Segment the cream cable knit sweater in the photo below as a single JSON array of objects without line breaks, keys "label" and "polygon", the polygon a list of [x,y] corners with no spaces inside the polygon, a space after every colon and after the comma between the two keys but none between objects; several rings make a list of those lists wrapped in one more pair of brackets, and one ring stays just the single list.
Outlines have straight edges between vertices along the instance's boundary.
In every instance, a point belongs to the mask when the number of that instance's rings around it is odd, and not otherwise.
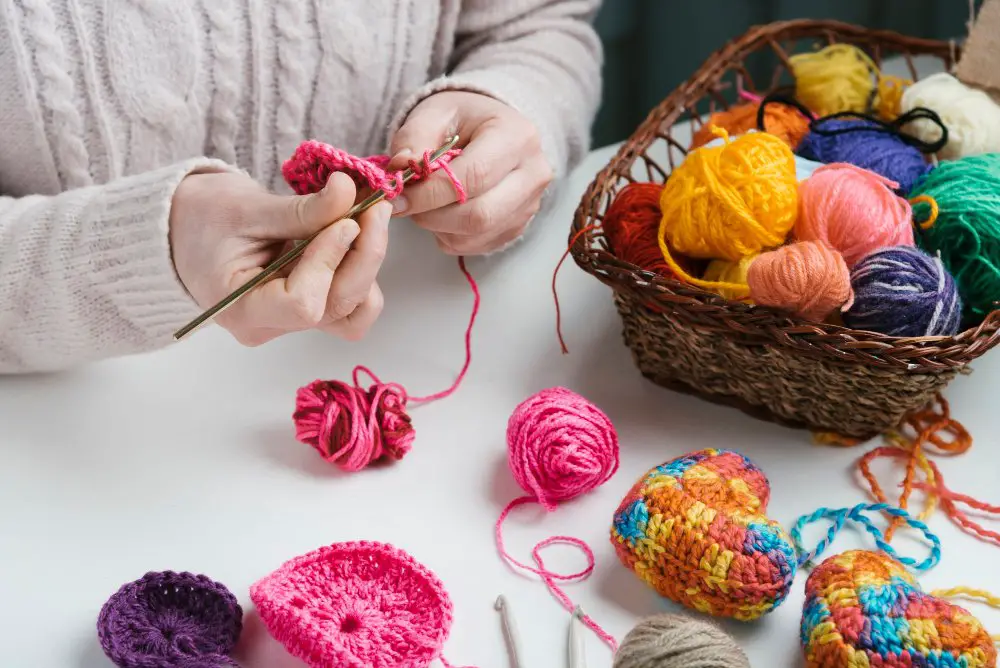
[{"label": "cream cable knit sweater", "polygon": [[590,24],[600,0],[127,0],[0,0],[0,373],[54,370],[108,357],[147,351],[169,344],[171,333],[199,312],[176,277],[170,257],[167,224],[173,189],[189,172],[207,164],[243,169],[274,190],[286,192],[279,165],[304,138],[317,138],[361,155],[385,151],[390,136],[417,101],[440,89],[465,89],[493,95],[522,111],[540,127],[544,149],[559,177],[584,155],[599,96],[600,44]]}]

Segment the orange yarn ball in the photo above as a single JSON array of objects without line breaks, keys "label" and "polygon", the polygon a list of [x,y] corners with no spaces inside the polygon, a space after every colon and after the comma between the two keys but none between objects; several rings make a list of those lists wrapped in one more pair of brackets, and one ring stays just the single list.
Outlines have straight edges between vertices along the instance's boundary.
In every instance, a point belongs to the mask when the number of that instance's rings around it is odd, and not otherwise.
[{"label": "orange yarn ball", "polygon": [[839,308],[846,309],[853,304],[853,295],[849,270],[841,254],[821,241],[805,241],[791,244],[760,255],[750,266],[747,275],[747,281],[751,297],[756,304],[786,310],[806,320],[822,321]]},{"label": "orange yarn ball", "polygon": [[833,163],[817,169],[799,188],[800,215],[794,229],[795,239],[801,241],[817,240],[826,242],[841,253],[849,268],[878,249],[900,245],[914,246],[911,203],[892,192],[899,185],[874,172],[846,163]]},{"label": "orange yarn ball", "polygon": [[[605,214],[602,225],[603,231],[612,252],[620,259],[666,277],[674,277],[674,273],[666,262],[658,242],[658,231],[661,218],[660,199],[662,188],[658,183],[629,183],[617,194]],[[676,253],[674,258],[685,271],[696,271],[696,263]]]},{"label": "orange yarn ball", "polygon": [[[730,109],[713,113],[709,119],[694,135],[691,150],[704,146],[716,138],[711,129],[713,125],[725,130],[732,136],[741,135],[757,128],[757,118],[760,102],[749,102],[735,105]],[[794,151],[809,131],[809,120],[799,111],[790,106],[771,104],[765,110],[765,131],[780,138]]]}]

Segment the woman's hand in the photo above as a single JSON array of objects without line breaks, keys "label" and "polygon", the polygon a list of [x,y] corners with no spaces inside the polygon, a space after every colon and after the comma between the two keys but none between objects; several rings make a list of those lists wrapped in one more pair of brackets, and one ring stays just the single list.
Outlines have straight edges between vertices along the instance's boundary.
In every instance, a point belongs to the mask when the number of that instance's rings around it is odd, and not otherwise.
[{"label": "woman's hand", "polygon": [[517,239],[539,209],[542,197],[554,174],[542,151],[538,132],[530,121],[512,108],[488,96],[473,93],[448,91],[430,96],[414,108],[392,140],[393,169],[403,168],[409,159],[419,159],[424,151],[436,149],[450,135],[459,134],[464,150],[450,165],[467,192],[469,200],[459,205],[452,184],[443,173],[437,172],[425,181],[408,185],[404,194],[395,200],[395,215],[408,215],[420,226],[434,233],[440,247],[447,253],[459,255],[483,254],[496,250]]},{"label": "woman's hand", "polygon": [[[172,202],[169,232],[174,264],[179,278],[198,305],[207,309],[255,275],[288,248],[293,240],[302,240],[347,212],[354,203],[357,192],[352,179],[343,174],[333,174],[324,190],[308,196],[281,196],[272,194],[245,174],[212,172],[191,174],[179,184]],[[384,298],[375,280],[386,252],[390,206],[382,202],[354,220],[343,220],[329,227],[313,240],[290,270],[255,289],[218,317],[216,321],[245,345],[257,346],[288,332],[317,328],[349,340],[361,339],[380,314]]]}]

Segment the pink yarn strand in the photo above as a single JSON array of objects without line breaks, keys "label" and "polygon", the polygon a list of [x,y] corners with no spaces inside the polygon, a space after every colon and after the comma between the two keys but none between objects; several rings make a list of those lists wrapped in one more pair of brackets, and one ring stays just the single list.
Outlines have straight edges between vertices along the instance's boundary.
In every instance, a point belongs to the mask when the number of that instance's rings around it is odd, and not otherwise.
[{"label": "pink yarn strand", "polygon": [[[465,361],[454,382],[445,390],[423,397],[412,397],[400,383],[383,383],[375,373],[362,364],[355,367],[352,374],[353,385],[336,381],[318,380],[298,390],[294,418],[297,439],[313,447],[326,460],[347,471],[358,471],[375,462],[402,458],[410,451],[415,435],[406,407],[408,402],[427,403],[453,395],[463,381],[472,362],[471,337],[481,300],[478,286],[465,264],[465,258],[458,258],[458,264],[473,293],[473,308],[465,334]],[[389,156],[357,157],[321,142],[304,141],[282,167],[283,176],[296,193],[303,194],[317,192],[324,187],[334,172],[347,172],[359,187],[384,190],[389,200],[403,192],[403,171],[388,172]],[[414,181],[424,180],[440,169],[451,180],[459,203],[467,201],[467,192],[448,163],[461,153],[461,149],[451,149],[433,161],[431,151],[424,152],[422,161],[410,160],[409,166],[415,174]],[[363,373],[371,379],[371,385],[367,389],[361,384]]]},{"label": "pink yarn strand", "polygon": [[[537,543],[533,548],[531,553],[537,568],[524,564],[513,557],[506,549],[502,535],[502,525],[510,513],[517,507],[530,503],[537,503],[535,498],[524,496],[511,501],[502,512],[495,526],[495,536],[500,554],[510,564],[540,577],[552,594],[557,599],[564,609],[571,613],[575,611],[576,605],[558,584],[559,581],[568,582],[582,580],[591,575],[595,567],[595,558],[592,549],[583,541],[574,537],[559,535],[547,538]],[[578,573],[564,574],[546,569],[540,552],[547,547],[556,544],[562,544],[577,547],[584,555],[588,565]],[[616,653],[618,648],[618,642],[588,615],[584,614],[580,618],[581,622],[592,631]]]}]

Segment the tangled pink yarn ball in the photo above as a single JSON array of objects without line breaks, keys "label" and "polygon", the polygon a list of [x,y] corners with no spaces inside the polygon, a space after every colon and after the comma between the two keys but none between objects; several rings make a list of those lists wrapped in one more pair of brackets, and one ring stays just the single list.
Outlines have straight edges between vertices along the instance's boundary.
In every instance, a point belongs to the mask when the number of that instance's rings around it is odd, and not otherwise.
[{"label": "tangled pink yarn ball", "polygon": [[750,265],[747,275],[747,281],[754,304],[786,310],[806,320],[822,321],[839,307],[847,310],[853,303],[853,292],[848,268],[841,254],[821,241],[805,241],[791,244],[760,255]]},{"label": "tangled pink yarn ball", "polygon": [[845,163],[833,163],[820,168],[799,185],[800,214],[794,229],[795,238],[800,241],[824,241],[840,252],[849,268],[873,252],[882,248],[898,246],[914,246],[911,203],[892,192],[898,184],[876,173]]},{"label": "tangled pink yarn ball", "polygon": [[515,479],[521,487],[549,511],[554,510],[558,503],[569,500],[594,489],[609,480],[619,467],[619,445],[616,431],[610,420],[599,408],[583,397],[565,388],[556,387],[541,391],[522,402],[513,412],[509,419],[507,432],[509,465]]},{"label": "tangled pink yarn ball", "polygon": [[400,460],[410,451],[415,436],[410,417],[406,410],[408,397],[401,386],[376,382],[367,390],[338,381],[318,380],[298,390],[294,417],[297,440],[313,447],[326,460],[346,471],[358,471],[373,463],[390,459]]}]

